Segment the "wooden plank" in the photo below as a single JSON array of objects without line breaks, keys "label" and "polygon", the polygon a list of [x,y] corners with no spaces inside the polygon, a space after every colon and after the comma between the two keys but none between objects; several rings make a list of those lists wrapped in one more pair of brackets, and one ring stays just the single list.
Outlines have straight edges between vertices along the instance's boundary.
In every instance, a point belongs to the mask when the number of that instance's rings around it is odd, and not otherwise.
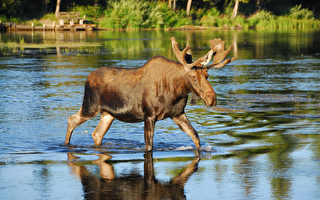
[{"label": "wooden plank", "polygon": [[91,31],[95,29],[97,25],[93,24],[84,24],[82,25],[62,25],[64,26],[56,25],[37,26],[25,25],[12,25],[7,27],[8,30],[15,31],[21,30],[26,31],[80,31],[82,30],[87,31]]}]

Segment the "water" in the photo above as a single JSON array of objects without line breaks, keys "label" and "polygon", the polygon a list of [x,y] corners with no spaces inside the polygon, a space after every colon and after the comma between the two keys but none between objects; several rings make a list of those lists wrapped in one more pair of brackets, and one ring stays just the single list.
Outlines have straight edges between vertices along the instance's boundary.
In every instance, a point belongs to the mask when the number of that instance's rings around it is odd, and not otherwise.
[{"label": "water", "polygon": [[[320,93],[320,40],[318,31],[302,32],[218,31],[183,31],[161,32],[152,31],[134,32],[81,32],[33,32],[1,33],[0,42],[0,199],[174,199],[320,199]],[[236,44],[230,56],[237,56],[238,60],[219,70],[213,69],[209,71],[209,80],[217,94],[218,104],[215,108],[206,107],[201,100],[194,105],[187,104],[186,113],[194,127],[199,132],[202,148],[200,161],[194,154],[194,146],[192,140],[169,119],[157,122],[154,141],[155,149],[152,155],[144,154],[143,123],[131,124],[115,121],[104,139],[101,147],[95,147],[90,134],[98,123],[99,117],[89,120],[75,130],[69,146],[64,145],[67,117],[76,112],[81,106],[84,82],[89,72],[101,66],[110,65],[133,68],[142,65],[153,56],[161,55],[175,60],[170,43],[170,36],[175,36],[181,47],[190,42],[194,57],[200,57],[209,50],[208,44],[209,39],[220,37],[225,40],[227,45]]]}]

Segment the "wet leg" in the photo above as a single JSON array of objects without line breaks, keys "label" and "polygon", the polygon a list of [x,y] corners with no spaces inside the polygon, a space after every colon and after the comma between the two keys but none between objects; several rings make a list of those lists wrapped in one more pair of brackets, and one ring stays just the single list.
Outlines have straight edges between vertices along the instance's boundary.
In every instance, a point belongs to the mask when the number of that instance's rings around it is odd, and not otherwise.
[{"label": "wet leg", "polygon": [[145,121],[144,128],[145,147],[145,151],[152,151],[153,147],[154,128],[155,126],[155,120],[151,118],[147,118]]},{"label": "wet leg", "polygon": [[65,140],[65,144],[70,144],[70,142],[71,136],[75,128],[86,121],[92,117],[88,117],[82,116],[82,110],[80,109],[77,113],[73,115],[68,118],[68,124],[66,136]]},{"label": "wet leg", "polygon": [[193,128],[188,119],[186,115],[184,114],[182,114],[178,116],[172,118],[175,123],[185,132],[191,137],[197,149],[201,148],[200,147],[200,142],[199,137],[197,131]]},{"label": "wet leg", "polygon": [[110,127],[114,119],[114,117],[109,114],[110,113],[104,112],[101,115],[100,120],[97,126],[93,132],[92,135],[93,140],[96,145],[101,145],[102,141],[103,138],[106,133]]}]

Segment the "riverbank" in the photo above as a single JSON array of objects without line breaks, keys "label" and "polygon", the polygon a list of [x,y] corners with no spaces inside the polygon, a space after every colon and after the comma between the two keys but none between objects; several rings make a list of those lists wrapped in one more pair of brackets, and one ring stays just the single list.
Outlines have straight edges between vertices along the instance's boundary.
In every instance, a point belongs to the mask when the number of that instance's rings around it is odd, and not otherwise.
[{"label": "riverbank", "polygon": [[80,24],[73,25],[67,24],[69,25],[56,25],[55,23],[51,24],[44,24],[41,26],[36,26],[32,24],[30,25],[19,24],[11,23],[5,23],[0,25],[2,27],[1,30],[4,31],[92,31],[96,29],[96,25],[94,24],[84,24],[80,25]]},{"label": "riverbank", "polygon": [[307,24],[303,23],[296,22],[296,23],[292,25],[288,25],[288,23],[284,23],[285,25],[280,28],[276,23],[270,23],[269,26],[262,27],[248,26],[244,27],[240,26],[230,27],[226,25],[221,27],[207,26],[188,25],[184,25],[180,27],[174,27],[162,29],[152,28],[139,28],[141,29],[133,28],[108,28],[100,27],[95,24],[73,25],[66,25],[62,26],[56,25],[44,24],[36,26],[32,25],[28,25],[11,23],[0,23],[0,32],[13,31],[135,31],[139,30],[146,31],[154,31],[158,30],[171,31],[181,30],[181,31],[204,30],[211,30],[215,31],[228,30],[269,30],[273,31],[278,30],[284,31],[301,30],[301,31],[310,30],[310,31],[320,29],[320,26],[308,26]]},{"label": "riverbank", "polygon": [[[92,24],[68,24],[60,25],[56,24],[56,20],[41,20],[36,23],[30,22],[29,23],[17,24],[13,22],[0,23],[0,31],[100,31],[123,31],[142,30],[149,31],[160,30],[156,28],[139,28],[141,29],[135,28],[110,28],[96,25],[100,23]],[[183,25],[179,27],[173,27],[163,28],[162,30],[172,31],[173,30],[233,30],[244,29],[245,27],[238,26],[234,27],[225,26],[219,27],[211,26],[189,25]]]}]

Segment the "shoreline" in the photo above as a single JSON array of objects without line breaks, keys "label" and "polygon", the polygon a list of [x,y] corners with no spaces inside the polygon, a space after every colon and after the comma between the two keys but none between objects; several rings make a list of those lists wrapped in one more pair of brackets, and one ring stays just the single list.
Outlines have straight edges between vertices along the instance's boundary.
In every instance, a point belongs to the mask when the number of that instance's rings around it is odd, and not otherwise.
[{"label": "shoreline", "polygon": [[17,24],[13,22],[9,22],[1,23],[0,21],[0,32],[15,31],[135,31],[139,30],[146,31],[154,31],[161,30],[165,31],[186,30],[233,30],[252,29],[256,29],[258,28],[251,27],[247,28],[239,26],[233,27],[224,26],[222,27],[205,26],[189,25],[185,25],[180,27],[162,28],[128,28],[124,29],[120,28],[104,28],[100,27],[96,24],[77,24],[69,25],[71,24],[61,25],[57,25],[54,23],[43,23],[41,27],[41,25],[35,25]]},{"label": "shoreline", "polygon": [[185,25],[180,27],[162,28],[128,28],[124,29],[118,28],[104,28],[100,27],[96,24],[81,24],[83,25],[77,24],[71,25],[67,24],[67,25],[43,24],[41,26],[37,26],[21,24],[16,24],[12,22],[8,22],[2,23],[0,21],[0,32],[5,32],[28,31],[32,32],[35,31],[51,31],[55,32],[64,31],[74,32],[75,31],[108,31],[179,31],[177,30],[184,31],[209,30],[217,31],[226,30],[267,30],[292,30],[301,31],[310,29],[314,30],[315,29],[320,30],[319,28],[308,28],[304,29],[292,28],[279,28],[279,27],[271,29],[264,27],[244,27],[240,26],[232,27],[225,26],[221,27],[205,26],[189,25]]}]

